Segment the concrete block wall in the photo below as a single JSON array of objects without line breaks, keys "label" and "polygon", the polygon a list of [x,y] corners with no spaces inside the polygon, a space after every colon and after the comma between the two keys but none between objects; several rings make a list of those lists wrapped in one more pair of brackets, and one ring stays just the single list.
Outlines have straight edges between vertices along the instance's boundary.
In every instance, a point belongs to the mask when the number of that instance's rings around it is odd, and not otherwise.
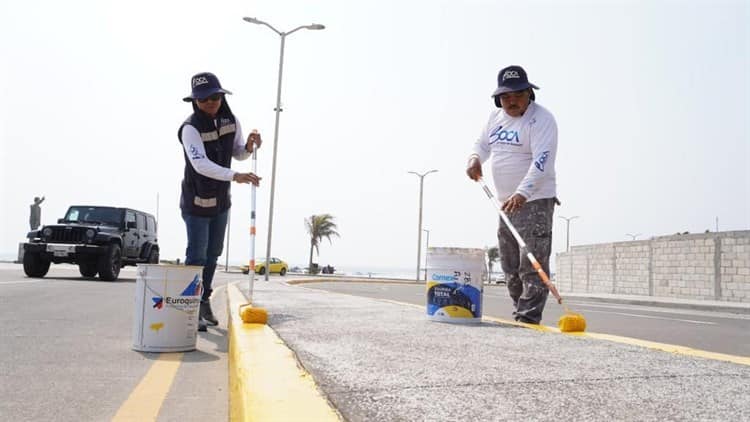
[{"label": "concrete block wall", "polygon": [[651,295],[650,283],[651,257],[651,246],[649,241],[634,241],[632,242],[623,242],[615,244],[616,281],[612,292],[616,294],[641,295]]},{"label": "concrete block wall", "polygon": [[666,297],[699,300],[714,300],[738,302],[750,302],[750,230],[714,233],[661,236],[648,240],[576,246],[572,247],[570,252],[556,254],[556,282],[561,292],[606,293]]},{"label": "concrete block wall", "polygon": [[720,277],[721,281],[720,288],[722,295],[727,301],[742,302],[750,302],[750,236],[745,237],[736,237],[724,239],[721,243],[720,270]]}]

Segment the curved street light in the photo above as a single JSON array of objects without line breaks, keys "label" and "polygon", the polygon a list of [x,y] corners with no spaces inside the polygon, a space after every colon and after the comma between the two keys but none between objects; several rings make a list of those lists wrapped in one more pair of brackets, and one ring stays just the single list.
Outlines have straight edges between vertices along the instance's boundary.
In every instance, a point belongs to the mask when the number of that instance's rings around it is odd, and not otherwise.
[{"label": "curved street light", "polygon": [[[316,30],[322,30],[326,26],[319,24],[303,25],[286,32],[280,31],[268,23],[253,17],[244,17],[243,20],[250,23],[266,26],[280,36],[281,40],[277,90],[277,95],[275,111],[276,113],[274,133],[274,142],[272,162],[272,169],[270,193],[267,242],[265,262],[270,263],[273,220],[273,213],[275,186],[276,163],[278,142],[279,123],[281,108],[281,92],[283,68],[284,50],[286,37],[301,29]],[[269,281],[269,271],[266,271],[264,280]]]},{"label": "curved street light", "polygon": [[643,235],[640,233],[634,234],[626,233],[626,236],[628,236],[632,238],[630,239],[634,241],[638,238],[636,237]]},{"label": "curved street light", "polygon": [[423,195],[423,182],[425,176],[431,173],[437,172],[438,170],[434,169],[422,174],[412,171],[408,171],[408,173],[416,175],[420,178],[419,208],[418,233],[417,263],[416,276],[416,280],[419,281],[420,279],[421,253],[421,246],[422,224]]},{"label": "curved street light", "polygon": [[566,252],[570,252],[570,245],[569,241],[570,233],[569,227],[570,229],[570,221],[574,219],[579,218],[579,216],[566,217],[562,216],[557,217],[566,220]]}]

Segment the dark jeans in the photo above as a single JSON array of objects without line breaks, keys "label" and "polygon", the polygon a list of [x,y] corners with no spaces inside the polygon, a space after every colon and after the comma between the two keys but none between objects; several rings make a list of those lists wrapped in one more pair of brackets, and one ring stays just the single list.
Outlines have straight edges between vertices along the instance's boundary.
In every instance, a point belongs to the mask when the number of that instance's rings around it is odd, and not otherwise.
[{"label": "dark jeans", "polygon": [[196,265],[203,266],[202,283],[203,290],[201,302],[207,302],[212,292],[212,282],[216,267],[218,257],[222,254],[225,232],[227,223],[228,211],[213,217],[201,217],[183,213],[182,217],[186,224],[188,245],[186,251],[185,265]]},{"label": "dark jeans", "polygon": [[[549,291],[542,281],[504,222],[500,218],[500,225],[498,231],[499,248],[502,268],[505,274],[506,283],[515,308],[514,314],[516,321],[538,324],[541,320]],[[529,250],[539,262],[545,272],[549,275],[549,259],[551,252],[552,229],[554,206],[554,198],[546,198],[528,202],[518,211],[509,216],[511,222],[527,245]]]}]

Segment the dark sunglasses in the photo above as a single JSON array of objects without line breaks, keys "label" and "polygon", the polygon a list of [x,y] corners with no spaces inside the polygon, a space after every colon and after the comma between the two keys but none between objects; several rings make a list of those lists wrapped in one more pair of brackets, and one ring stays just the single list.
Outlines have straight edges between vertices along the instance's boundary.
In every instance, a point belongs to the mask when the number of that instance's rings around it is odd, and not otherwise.
[{"label": "dark sunglasses", "polygon": [[202,99],[201,99],[196,100],[201,103],[204,103],[210,100],[211,101],[218,101],[222,99],[223,98],[223,94],[217,93],[215,94],[214,94]]}]

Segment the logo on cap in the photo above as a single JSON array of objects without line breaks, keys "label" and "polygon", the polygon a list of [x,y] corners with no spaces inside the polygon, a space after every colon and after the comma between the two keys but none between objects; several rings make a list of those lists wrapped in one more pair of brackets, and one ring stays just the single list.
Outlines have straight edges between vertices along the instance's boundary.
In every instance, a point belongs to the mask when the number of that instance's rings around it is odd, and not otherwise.
[{"label": "logo on cap", "polygon": [[503,75],[503,81],[510,78],[520,78],[519,73],[515,70],[507,70]]},{"label": "logo on cap", "polygon": [[206,84],[208,83],[208,81],[206,77],[202,76],[201,77],[197,77],[193,79],[192,86],[193,88],[199,85]]}]

